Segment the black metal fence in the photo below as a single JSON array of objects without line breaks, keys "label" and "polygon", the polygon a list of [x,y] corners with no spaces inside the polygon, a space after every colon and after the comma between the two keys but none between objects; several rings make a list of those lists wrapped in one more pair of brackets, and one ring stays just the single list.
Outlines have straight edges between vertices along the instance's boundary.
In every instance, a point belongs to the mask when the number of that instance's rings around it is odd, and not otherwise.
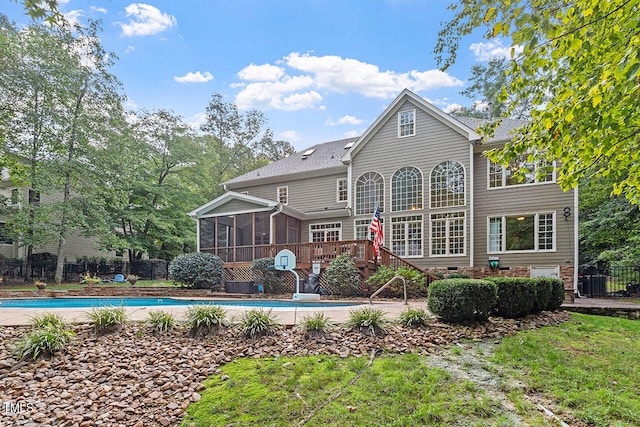
[{"label": "black metal fence", "polygon": [[[169,275],[168,267],[170,263],[165,260],[155,259],[126,262],[118,260],[102,261],[82,259],[65,263],[63,273],[63,281],[69,283],[81,281],[81,276],[87,274],[111,281],[116,274],[133,274],[143,279],[155,280],[162,279],[168,279]],[[24,281],[23,270],[26,264],[22,261],[5,259],[0,262],[0,273],[2,277],[0,284],[20,283]],[[54,279],[56,264],[56,257],[39,257],[31,262],[31,278],[50,281]]]},{"label": "black metal fence", "polygon": [[596,297],[621,297],[640,298],[640,266],[584,266],[579,268],[579,276],[578,289],[581,296]]}]

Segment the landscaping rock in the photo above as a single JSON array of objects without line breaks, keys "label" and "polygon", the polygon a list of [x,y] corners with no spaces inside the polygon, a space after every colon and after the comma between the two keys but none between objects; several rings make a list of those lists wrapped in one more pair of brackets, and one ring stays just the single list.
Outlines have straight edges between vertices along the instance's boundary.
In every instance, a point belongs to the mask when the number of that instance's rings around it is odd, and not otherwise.
[{"label": "landscaping rock", "polygon": [[414,329],[397,326],[388,327],[385,336],[371,336],[355,331],[338,330],[307,338],[303,331],[281,330],[270,336],[246,340],[238,330],[226,329],[221,333],[205,338],[190,338],[187,330],[178,328],[170,333],[154,335],[147,333],[143,323],[129,323],[119,332],[98,337],[94,335],[90,325],[80,324],[74,327],[76,336],[65,353],[57,354],[51,359],[25,363],[16,361],[11,353],[15,343],[28,331],[27,327],[4,328],[0,348],[0,402],[24,403],[23,410],[16,413],[0,412],[0,425],[131,426],[178,425],[189,403],[199,401],[208,375],[222,375],[222,379],[230,379],[218,367],[238,357],[257,357],[329,354],[344,357],[370,354],[373,349],[393,353],[434,353],[438,347],[471,341],[495,341],[500,337],[513,334],[518,331],[558,324],[569,320],[566,312],[544,312],[521,320],[492,318],[484,324],[460,326],[433,320],[426,327]]}]

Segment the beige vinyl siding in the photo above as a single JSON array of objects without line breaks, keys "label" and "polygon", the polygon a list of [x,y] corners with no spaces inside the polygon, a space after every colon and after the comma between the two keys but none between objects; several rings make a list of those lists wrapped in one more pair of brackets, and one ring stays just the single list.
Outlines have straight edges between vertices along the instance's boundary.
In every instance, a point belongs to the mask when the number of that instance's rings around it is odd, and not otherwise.
[{"label": "beige vinyl siding", "polygon": [[[475,229],[476,233],[474,266],[479,267],[486,265],[488,261],[487,232],[487,218],[496,216],[521,214],[555,212],[555,238],[556,250],[552,252],[506,253],[490,254],[500,258],[500,265],[504,267],[511,266],[541,266],[564,265],[572,264],[574,255],[574,221],[576,217],[574,210],[574,196],[573,191],[563,192],[556,183],[545,183],[488,189],[488,163],[486,158],[477,152],[475,156],[475,171],[476,175],[475,194]],[[571,214],[566,220],[563,214],[564,207],[570,207]]]},{"label": "beige vinyl siding", "polygon": [[[411,262],[423,267],[469,266],[469,244],[471,240],[469,235],[470,159],[469,141],[451,128],[423,111],[410,102],[406,102],[385,122],[353,159],[352,186],[352,198],[354,198],[355,182],[364,172],[378,172],[384,177],[385,191],[384,211],[381,215],[384,219],[385,246],[390,248],[391,236],[391,217],[423,214],[423,258],[410,258]],[[467,212],[466,235],[466,256],[429,257],[430,213],[454,212],[463,211]],[[461,207],[429,209],[430,174],[436,165],[447,160],[453,160],[462,164],[465,170],[466,205]],[[394,172],[405,166],[412,166],[420,169],[423,175],[423,210],[391,212],[391,178]],[[398,112],[416,108],[416,135],[398,139]],[[353,238],[354,219],[370,218],[370,215],[360,215],[350,219],[351,234],[342,233],[344,237]]]},{"label": "beige vinyl siding", "polygon": [[238,189],[237,192],[248,191],[249,195],[275,201],[277,200],[277,188],[283,186],[288,186],[288,206],[303,212],[320,211],[327,209],[338,209],[347,207],[347,202],[336,202],[336,180],[339,178],[347,178],[346,167],[344,174],[333,174],[325,176],[301,179],[277,183]]}]

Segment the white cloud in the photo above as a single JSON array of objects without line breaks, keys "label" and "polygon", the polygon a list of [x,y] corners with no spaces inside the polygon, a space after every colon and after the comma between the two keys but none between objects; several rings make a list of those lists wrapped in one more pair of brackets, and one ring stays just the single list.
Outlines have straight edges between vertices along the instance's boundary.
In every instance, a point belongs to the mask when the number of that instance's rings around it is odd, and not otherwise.
[{"label": "white cloud", "polygon": [[511,53],[513,48],[515,58],[523,52],[523,46],[519,45],[511,46],[503,46],[501,39],[493,39],[495,40],[485,43],[486,42],[472,43],[469,48],[475,56],[477,61],[487,61],[493,58],[502,58],[511,59],[512,57]]},{"label": "white cloud", "polygon": [[130,17],[129,23],[118,23],[121,27],[124,36],[132,37],[133,36],[143,36],[157,34],[177,25],[177,19],[173,16],[162,12],[155,7],[147,4],[139,3],[135,3],[127,6],[125,9],[127,16]]},{"label": "white cloud", "polygon": [[205,123],[206,121],[206,115],[204,112],[200,112],[195,114],[189,118],[186,119],[186,123],[189,125],[194,129],[200,129],[201,125]]},{"label": "white cloud", "polygon": [[253,63],[243,69],[237,74],[240,79],[248,81],[256,81],[260,82],[277,81],[284,75],[284,70],[280,67],[268,64],[260,65],[255,65]]},{"label": "white cloud", "polygon": [[127,46],[127,47],[125,51],[125,54],[130,53],[134,51],[135,51],[135,47],[131,45]]},{"label": "white cloud", "polygon": [[93,6],[91,6],[90,9],[92,11],[104,14],[107,14],[107,10],[108,9],[99,7]]},{"label": "white cloud", "polygon": [[239,108],[275,109],[294,110],[309,108],[322,109],[320,92],[345,94],[353,93],[369,97],[376,97],[386,99],[392,98],[405,88],[415,91],[423,91],[442,87],[463,86],[462,81],[440,70],[411,71],[400,73],[393,71],[381,71],[378,66],[354,59],[335,56],[315,56],[293,52],[282,60],[277,62],[280,66],[268,64],[260,65],[251,64],[240,71],[238,77],[248,83],[234,83],[232,87],[241,88],[234,101]]},{"label": "white cloud", "polygon": [[194,72],[189,72],[182,76],[174,76],[174,81],[181,83],[204,83],[210,81],[214,79],[213,75],[207,71],[203,73],[199,71],[192,73]]},{"label": "white cloud", "polygon": [[285,140],[289,142],[297,142],[301,140],[301,136],[297,131],[293,130],[289,130],[287,131],[281,132],[278,136],[284,140]]},{"label": "white cloud", "polygon": [[362,120],[350,115],[346,115],[342,117],[335,121],[333,119],[329,118],[325,123],[325,125],[329,126],[342,125],[356,125],[360,124],[364,121]]},{"label": "white cloud", "polygon": [[484,111],[488,111],[490,106],[489,106],[488,102],[480,100],[477,100],[473,102],[472,107],[475,111],[484,112]]},{"label": "white cloud", "polygon": [[361,132],[355,131],[357,130],[353,130],[351,131],[346,132],[342,135],[344,135],[344,138],[350,138],[357,137],[361,135]]},{"label": "white cloud", "polygon": [[297,110],[307,108],[312,108],[322,101],[322,97],[315,91],[309,89],[313,83],[312,77],[306,76],[302,76],[288,77],[288,76],[277,82],[259,82],[247,84],[236,96],[235,101],[236,105],[241,109],[245,109],[254,108],[262,110],[270,109],[285,110]]},{"label": "white cloud", "polygon": [[83,16],[84,16],[84,12],[81,10],[73,10],[63,14],[63,15],[65,19],[72,28],[76,25],[80,24],[79,23],[79,19]]},{"label": "white cloud", "polygon": [[448,114],[461,109],[463,106],[457,103],[451,103],[442,108],[443,111]]}]

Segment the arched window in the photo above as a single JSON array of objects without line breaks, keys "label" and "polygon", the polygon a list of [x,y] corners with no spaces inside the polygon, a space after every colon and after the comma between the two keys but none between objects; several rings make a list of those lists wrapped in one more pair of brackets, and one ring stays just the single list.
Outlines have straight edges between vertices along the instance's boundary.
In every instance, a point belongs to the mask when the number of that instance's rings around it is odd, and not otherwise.
[{"label": "arched window", "polygon": [[391,190],[392,202],[392,211],[418,210],[423,208],[423,179],[421,171],[414,167],[404,167],[395,172],[392,178]]},{"label": "arched window", "polygon": [[458,206],[463,206],[465,203],[465,174],[464,167],[459,162],[453,161],[445,161],[435,166],[431,174],[430,208],[434,208]]},{"label": "arched window", "polygon": [[384,211],[384,181],[382,176],[375,172],[368,172],[363,174],[356,180],[355,191],[355,206],[357,215],[366,214],[373,214],[378,203],[381,212]]}]

